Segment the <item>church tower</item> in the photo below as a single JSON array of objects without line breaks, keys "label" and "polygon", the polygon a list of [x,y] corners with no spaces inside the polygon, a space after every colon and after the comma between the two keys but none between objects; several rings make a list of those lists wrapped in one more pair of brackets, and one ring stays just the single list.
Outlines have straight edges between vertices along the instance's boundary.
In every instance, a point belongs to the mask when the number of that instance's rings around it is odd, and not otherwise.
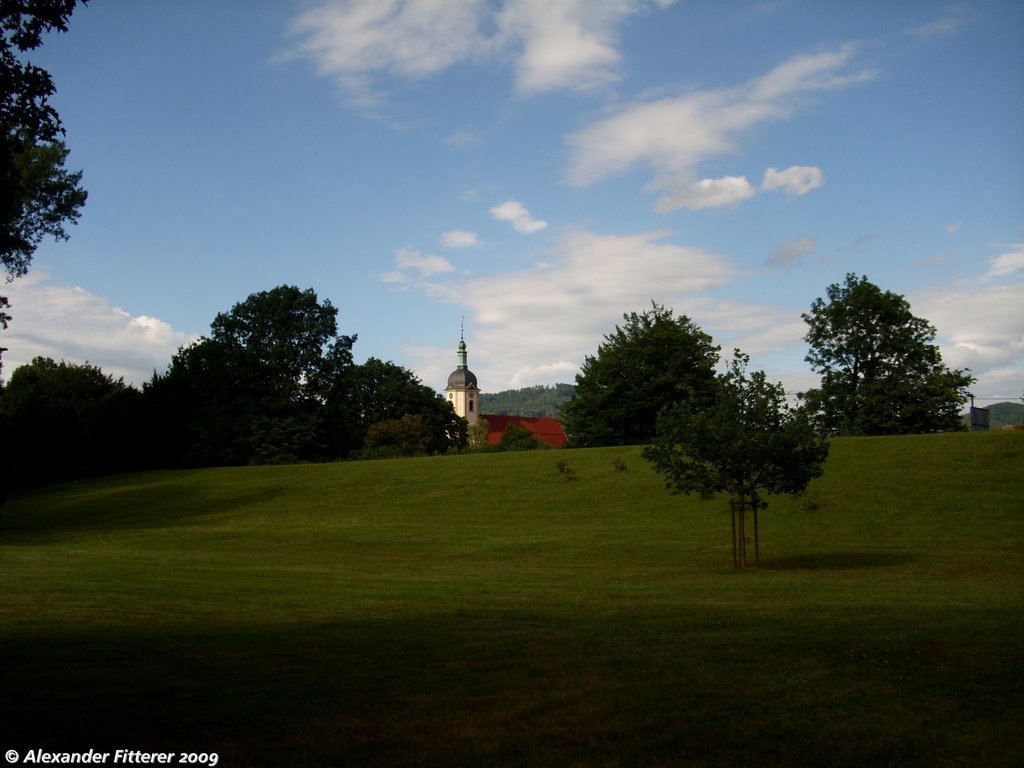
[{"label": "church tower", "polygon": [[467,368],[467,348],[464,339],[464,325],[460,329],[460,341],[458,345],[458,367],[449,375],[445,393],[448,401],[454,409],[456,414],[466,419],[470,425],[475,424],[479,417],[479,390],[476,376]]}]

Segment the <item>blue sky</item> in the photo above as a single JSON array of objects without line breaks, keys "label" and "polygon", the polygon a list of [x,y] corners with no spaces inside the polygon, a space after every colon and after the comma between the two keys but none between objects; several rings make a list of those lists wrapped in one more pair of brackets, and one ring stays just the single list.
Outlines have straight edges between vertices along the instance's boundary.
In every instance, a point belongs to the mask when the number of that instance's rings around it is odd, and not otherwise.
[{"label": "blue sky", "polygon": [[52,36],[31,59],[52,72],[73,168],[82,168],[90,199],[68,242],[42,244],[28,276],[6,286],[15,320],[3,335],[5,375],[37,355],[91,363],[137,384],[164,368],[177,348],[207,331],[214,316],[256,292],[287,283],[315,290],[339,309],[340,332],[357,335],[356,358],[378,357],[407,367],[440,390],[454,364],[460,317],[465,316],[469,362],[485,391],[569,381],[626,312],[645,310],[653,299],[691,317],[727,351],[737,346],[791,391],[812,386],[800,313],[849,271],[908,297],[914,312],[936,324],[946,363],[973,369],[979,398],[1018,399],[1024,391],[1024,6],[1019,2],[737,2],[626,0],[370,0],[326,3],[277,0],[95,0],[74,13],[68,34]]}]

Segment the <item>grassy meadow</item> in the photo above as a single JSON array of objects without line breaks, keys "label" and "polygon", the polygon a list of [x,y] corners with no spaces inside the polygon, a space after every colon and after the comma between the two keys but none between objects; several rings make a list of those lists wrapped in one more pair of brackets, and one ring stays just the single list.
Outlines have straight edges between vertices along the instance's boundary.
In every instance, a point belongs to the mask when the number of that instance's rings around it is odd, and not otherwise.
[{"label": "grassy meadow", "polygon": [[[761,517],[762,569],[733,572],[727,504],[669,495],[635,448],[472,455],[374,462],[147,473],[86,481],[23,493],[0,507],[0,749],[216,751],[221,766],[1020,766],[1024,756],[1024,432],[835,440],[826,472],[801,500],[774,497]],[[568,482],[555,468],[564,459],[579,478]]]}]

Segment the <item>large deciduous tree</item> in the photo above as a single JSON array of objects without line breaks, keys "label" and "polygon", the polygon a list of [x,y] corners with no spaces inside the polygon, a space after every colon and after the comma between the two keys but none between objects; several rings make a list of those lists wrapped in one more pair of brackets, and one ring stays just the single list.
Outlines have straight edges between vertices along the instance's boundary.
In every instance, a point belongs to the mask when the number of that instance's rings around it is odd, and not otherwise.
[{"label": "large deciduous tree", "polygon": [[[56,90],[49,73],[23,59],[24,54],[39,47],[45,33],[66,30],[77,0],[0,0],[0,262],[8,282],[25,274],[37,247],[45,236],[67,239],[65,224],[76,222],[88,195],[80,186],[82,172],[70,172],[64,169],[68,151],[60,139],[64,130],[58,114],[48,101]],[[6,328],[11,317],[4,311],[10,306],[6,296],[0,296],[0,328]]]},{"label": "large deciduous tree", "polygon": [[154,376],[145,391],[170,453],[164,460],[192,465],[239,464],[322,460],[342,456],[351,448],[350,377],[355,336],[337,335],[336,310],[328,300],[320,302],[312,289],[301,290],[291,285],[253,294],[213,320],[210,336],[180,350],[173,358],[166,374]]},{"label": "large deciduous tree", "polygon": [[933,344],[937,332],[931,322],[913,315],[905,297],[879,288],[864,277],[848,274],[842,284],[831,284],[827,290],[827,301],[820,297],[813,302],[809,312],[802,315],[809,328],[804,340],[811,346],[806,359],[821,377],[821,385],[804,394],[807,405],[815,414],[820,429],[829,435],[880,435],[963,430],[959,412],[969,397],[967,389],[975,379],[964,370],[952,370],[943,364],[938,346]]},{"label": "large deciduous tree", "polygon": [[652,308],[639,314],[635,312],[623,315],[625,323],[606,336],[595,356],[587,356],[576,379],[575,396],[562,407],[562,420],[571,445],[580,447],[645,443],[655,437],[657,415],[662,408],[677,402],[707,403],[714,383],[719,347],[686,315],[675,317],[671,309],[652,302]]},{"label": "large deciduous tree", "polygon": [[666,479],[666,487],[674,494],[698,494],[705,499],[724,492],[730,501],[734,566],[741,569],[747,566],[746,511],[752,512],[756,564],[760,561],[758,511],[767,507],[766,494],[800,494],[813,478],[820,476],[829,450],[828,442],[817,434],[804,410],[787,405],[784,387],[768,381],[763,372],[747,373],[748,357],[737,350],[727,372],[717,380],[713,405],[697,406],[691,401],[667,407],[659,417],[657,438],[644,451],[644,456]]}]

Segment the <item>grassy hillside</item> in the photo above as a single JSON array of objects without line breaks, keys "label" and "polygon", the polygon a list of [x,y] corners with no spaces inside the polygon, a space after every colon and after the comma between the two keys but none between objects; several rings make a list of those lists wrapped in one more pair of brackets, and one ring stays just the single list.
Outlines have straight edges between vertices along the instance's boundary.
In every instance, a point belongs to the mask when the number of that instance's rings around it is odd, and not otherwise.
[{"label": "grassy hillside", "polygon": [[[63,486],[18,497],[0,508],[0,695],[5,703],[0,742],[3,749],[126,749],[217,752],[221,766],[446,765],[622,765],[1015,766],[1024,763],[1024,561],[1020,490],[1024,476],[1024,432],[838,440],[827,469],[804,500],[773,499],[760,527],[764,569],[733,573],[725,504],[670,496],[634,449],[548,451],[341,464],[148,473]],[[580,479],[567,483],[555,469],[565,458]]]}]

